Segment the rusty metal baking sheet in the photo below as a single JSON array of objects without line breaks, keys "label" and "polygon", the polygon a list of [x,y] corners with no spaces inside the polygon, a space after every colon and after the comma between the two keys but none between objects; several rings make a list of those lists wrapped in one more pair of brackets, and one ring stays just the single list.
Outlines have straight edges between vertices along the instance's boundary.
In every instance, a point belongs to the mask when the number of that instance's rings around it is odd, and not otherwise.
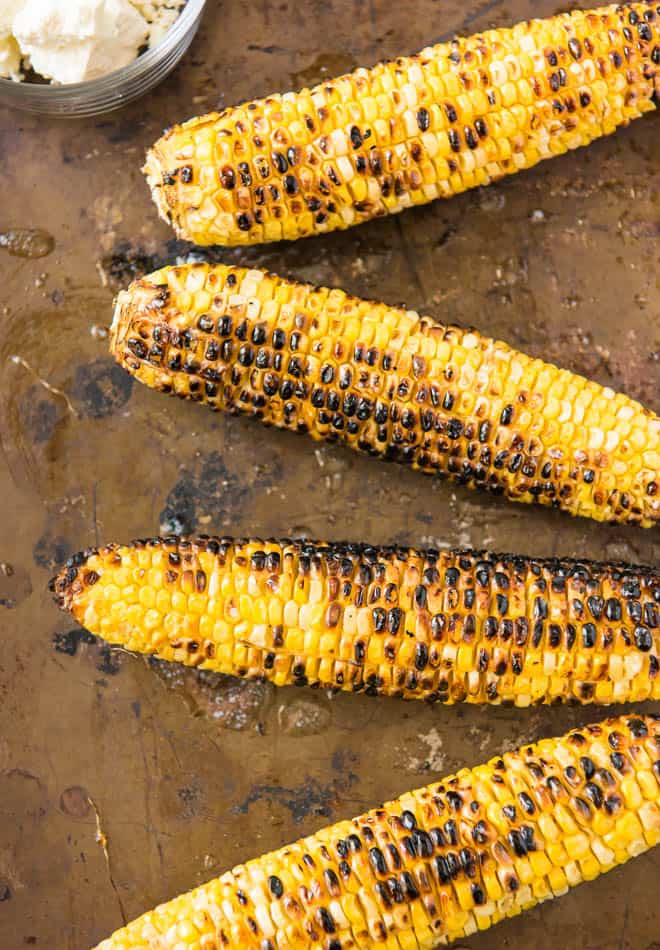
[{"label": "rusty metal baking sheet", "polygon": [[[94,643],[55,610],[45,586],[54,569],[68,554],[99,541],[149,536],[163,530],[292,535],[443,546],[481,546],[539,555],[562,554],[658,563],[658,532],[609,527],[483,497],[379,462],[167,399],[136,384],[110,360],[105,337],[114,292],[135,274],[190,252],[158,221],[139,168],[146,148],[169,123],[219,105],[301,85],[451,36],[558,11],[550,1],[358,0],[211,0],[200,33],[175,73],[154,93],[127,109],[95,121],[60,122],[0,111],[3,186],[0,228],[39,228],[41,257],[17,257],[0,245],[0,489],[3,501],[0,555],[0,947],[86,949],[128,919],[250,857],[506,748],[600,717],[590,708],[515,710],[438,707],[253,684],[166,667]],[[473,325],[660,408],[660,123],[656,113],[612,137],[491,187],[352,230],[295,244],[226,252],[223,257],[395,303],[400,301],[446,320]],[[660,855],[652,852],[564,897],[462,943],[475,950],[529,946],[539,950],[658,950]]]}]

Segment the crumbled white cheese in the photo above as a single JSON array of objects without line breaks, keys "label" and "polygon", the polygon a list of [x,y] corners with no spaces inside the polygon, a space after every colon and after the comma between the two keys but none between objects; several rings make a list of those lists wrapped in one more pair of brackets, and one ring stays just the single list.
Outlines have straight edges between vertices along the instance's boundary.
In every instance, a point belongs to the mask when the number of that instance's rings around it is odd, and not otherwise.
[{"label": "crumbled white cheese", "polygon": [[185,4],[184,0],[130,0],[131,4],[138,10],[149,24],[149,45],[154,46],[161,41],[177,19]]},{"label": "crumbled white cheese", "polygon": [[0,76],[21,80],[21,60],[25,68],[27,62],[40,75],[57,83],[72,83],[101,77],[132,62],[145,45],[156,45],[174,23],[185,4],[184,0],[67,0],[66,4],[58,0],[0,0]]},{"label": "crumbled white cheese", "polygon": [[16,80],[21,78],[20,70],[21,62],[21,51],[12,33],[12,22],[15,14],[23,0],[1,0],[0,5],[0,76],[11,78]]}]

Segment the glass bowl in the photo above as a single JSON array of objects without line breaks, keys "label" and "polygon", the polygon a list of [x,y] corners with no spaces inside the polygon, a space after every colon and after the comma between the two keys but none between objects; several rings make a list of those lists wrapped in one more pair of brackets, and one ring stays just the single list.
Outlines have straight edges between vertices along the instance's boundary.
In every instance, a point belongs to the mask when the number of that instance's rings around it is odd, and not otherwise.
[{"label": "glass bowl", "polygon": [[96,116],[119,108],[133,101],[153,88],[171,72],[188,48],[199,27],[206,0],[188,0],[179,17],[159,43],[148,49],[128,65],[99,78],[72,84],[56,85],[21,82],[0,78],[0,103],[34,113],[74,118]]}]

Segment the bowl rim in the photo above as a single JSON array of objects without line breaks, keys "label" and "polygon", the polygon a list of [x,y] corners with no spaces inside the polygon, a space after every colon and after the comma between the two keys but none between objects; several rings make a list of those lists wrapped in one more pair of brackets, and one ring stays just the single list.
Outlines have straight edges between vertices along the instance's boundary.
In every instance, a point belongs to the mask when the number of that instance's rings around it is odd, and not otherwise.
[{"label": "bowl rim", "polygon": [[109,92],[120,83],[128,83],[142,78],[153,67],[157,66],[163,57],[173,49],[187,33],[206,5],[207,0],[188,0],[174,23],[158,43],[138,56],[130,63],[100,77],[75,83],[62,84],[40,83],[29,83],[0,77],[0,90],[17,98],[46,99],[66,99],[80,95]]}]

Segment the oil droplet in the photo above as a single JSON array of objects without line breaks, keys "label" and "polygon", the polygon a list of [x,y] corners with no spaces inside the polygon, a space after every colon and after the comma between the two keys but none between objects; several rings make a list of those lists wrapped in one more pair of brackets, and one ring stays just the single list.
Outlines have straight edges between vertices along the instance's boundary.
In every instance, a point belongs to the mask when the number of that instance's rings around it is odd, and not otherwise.
[{"label": "oil droplet", "polygon": [[52,235],[41,229],[30,229],[18,228],[0,232],[0,248],[5,248],[11,255],[26,258],[40,258],[48,255],[54,250],[55,241]]},{"label": "oil droplet", "polygon": [[60,799],[60,807],[63,812],[75,818],[85,818],[89,813],[91,808],[89,795],[86,789],[80,786],[73,786],[64,790]]}]

